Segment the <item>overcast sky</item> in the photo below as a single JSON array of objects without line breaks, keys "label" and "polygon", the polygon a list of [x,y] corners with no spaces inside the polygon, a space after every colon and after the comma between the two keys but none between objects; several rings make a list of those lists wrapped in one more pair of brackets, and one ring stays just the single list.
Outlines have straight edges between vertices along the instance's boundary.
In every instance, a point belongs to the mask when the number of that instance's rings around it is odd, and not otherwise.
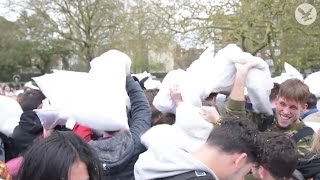
[{"label": "overcast sky", "polygon": [[15,13],[11,11],[7,8],[4,7],[3,4],[0,3],[0,16],[2,16],[6,18],[7,20],[12,21],[16,21],[18,16],[17,13]]},{"label": "overcast sky", "polygon": [[[16,12],[19,12],[19,8],[21,12],[22,7],[20,5],[19,7],[16,5],[11,5],[10,10],[6,5],[6,1],[2,0],[0,0],[0,16],[2,16],[6,18],[7,20],[12,21],[16,21],[18,18],[18,13],[16,13],[12,10],[18,11]],[[24,3],[23,0],[14,0],[11,2],[17,3],[21,5],[21,3]]]},{"label": "overcast sky", "polygon": [[0,7],[0,16],[2,16],[6,18],[7,20],[12,21],[16,21],[17,19],[17,14],[16,14],[12,12],[8,11],[9,10],[3,7]]}]

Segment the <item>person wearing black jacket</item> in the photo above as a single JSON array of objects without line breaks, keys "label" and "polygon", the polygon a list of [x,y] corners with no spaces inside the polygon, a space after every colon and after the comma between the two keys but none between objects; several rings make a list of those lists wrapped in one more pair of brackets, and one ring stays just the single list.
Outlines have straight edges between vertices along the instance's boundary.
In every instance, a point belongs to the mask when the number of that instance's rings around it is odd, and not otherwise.
[{"label": "person wearing black jacket", "polygon": [[315,133],[313,137],[312,146],[310,152],[303,157],[305,158],[299,159],[299,160],[297,168],[303,175],[305,179],[307,179],[320,180],[320,130],[318,130],[317,133]]},{"label": "person wearing black jacket", "polygon": [[16,126],[13,132],[13,135],[15,150],[17,154],[21,154],[25,152],[26,151],[28,147],[32,145],[34,140],[42,133],[43,129],[40,120],[36,114],[33,110],[38,108],[41,107],[42,102],[45,98],[45,97],[41,91],[32,89],[29,89],[24,92],[18,100],[19,103],[23,111],[21,115],[20,120],[18,126]]},{"label": "person wearing black jacket", "polygon": [[16,153],[21,155],[22,154],[33,144],[34,140],[42,134],[43,130],[41,123],[38,117],[34,111],[25,111],[27,112],[23,112],[20,118],[19,125],[15,128],[13,133],[14,145]]}]

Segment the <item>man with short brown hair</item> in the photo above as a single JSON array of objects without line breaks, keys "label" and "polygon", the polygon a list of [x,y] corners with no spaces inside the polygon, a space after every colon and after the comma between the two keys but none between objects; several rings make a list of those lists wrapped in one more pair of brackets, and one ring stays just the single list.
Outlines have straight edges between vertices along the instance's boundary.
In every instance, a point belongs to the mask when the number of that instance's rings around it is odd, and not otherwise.
[{"label": "man with short brown hair", "polygon": [[228,101],[226,105],[226,113],[231,114],[238,116],[246,116],[250,119],[257,123],[260,131],[267,131],[278,132],[283,133],[287,135],[297,143],[298,148],[300,155],[304,155],[308,150],[311,146],[313,131],[310,127],[308,127],[299,119],[306,108],[307,107],[306,103],[310,92],[308,86],[301,81],[297,79],[291,79],[287,80],[280,85],[280,89],[275,104],[275,111],[274,116],[271,117],[272,121],[267,122],[268,117],[264,115],[245,110],[245,100],[244,89],[246,81],[247,75],[250,69],[256,65],[250,62],[249,63],[242,65],[237,66],[236,78]]}]

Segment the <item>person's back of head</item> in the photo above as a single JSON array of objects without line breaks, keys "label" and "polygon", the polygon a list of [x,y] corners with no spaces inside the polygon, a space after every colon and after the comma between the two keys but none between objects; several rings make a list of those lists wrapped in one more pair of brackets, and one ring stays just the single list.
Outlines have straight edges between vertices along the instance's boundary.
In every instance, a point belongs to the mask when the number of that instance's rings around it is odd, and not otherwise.
[{"label": "person's back of head", "polygon": [[257,166],[258,172],[256,172],[256,176],[260,176],[259,178],[263,179],[268,176],[270,176],[274,179],[290,179],[297,165],[298,161],[298,151],[296,146],[294,142],[288,137],[282,133],[270,132],[264,132],[260,134],[260,139],[263,144],[260,146],[260,150],[258,158]]},{"label": "person's back of head", "polygon": [[202,101],[202,106],[212,106],[216,105],[216,100],[218,93],[214,92],[213,92],[209,94],[209,96]]},{"label": "person's back of head", "polygon": [[152,103],[154,99],[154,98],[157,94],[159,91],[159,89],[149,89],[144,91],[150,105],[152,105]]},{"label": "person's back of head", "polygon": [[40,180],[44,179],[49,180],[55,180],[60,179],[69,180],[80,179],[100,180],[102,175],[101,174],[101,168],[99,160],[95,153],[87,143],[79,137],[72,132],[68,131],[61,132],[57,131],[50,136],[34,144],[27,152],[24,157],[24,161],[19,173],[19,180]]},{"label": "person's back of head", "polygon": [[159,120],[162,114],[159,110],[157,110],[153,104],[154,97],[156,96],[159,91],[158,89],[149,89],[144,91],[148,101],[151,108],[152,117],[151,115],[152,124],[157,124],[156,122]]},{"label": "person's back of head", "polygon": [[280,87],[280,84],[276,83],[273,83],[274,86],[273,87],[271,90],[269,97],[270,102],[271,102],[275,101],[278,95]]},{"label": "person's back of head", "polygon": [[307,109],[312,109],[317,108],[317,100],[316,96],[312,93],[310,93],[307,101],[307,106],[308,104]]},{"label": "person's back of head", "polygon": [[28,89],[30,90],[27,90],[23,93],[21,95],[18,99],[18,101],[23,111],[24,112],[33,110],[38,108],[38,106],[42,104],[42,100],[46,99],[45,98],[44,94],[41,91],[33,89]]},{"label": "person's back of head", "polygon": [[284,98],[284,99],[298,102],[302,104],[304,104],[307,102],[309,95],[309,87],[301,81],[298,79],[288,79],[280,85],[279,94],[278,92],[278,97]]},{"label": "person's back of head", "polygon": [[221,124],[222,125],[215,126],[208,138],[206,144],[218,148],[222,152],[227,154],[240,153],[245,153],[247,157],[248,162],[255,162],[258,150],[259,143],[258,138],[259,132],[256,125],[248,119],[244,118],[223,118]]},{"label": "person's back of head", "polygon": [[158,118],[153,119],[152,124],[152,126],[163,124],[167,124],[172,125],[175,123],[175,116],[176,118],[175,114],[171,113],[161,113]]}]

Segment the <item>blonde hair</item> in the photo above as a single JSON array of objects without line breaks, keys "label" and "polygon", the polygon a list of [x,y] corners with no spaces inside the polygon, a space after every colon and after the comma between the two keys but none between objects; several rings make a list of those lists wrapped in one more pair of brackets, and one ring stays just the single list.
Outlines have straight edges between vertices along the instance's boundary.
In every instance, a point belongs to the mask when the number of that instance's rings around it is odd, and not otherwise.
[{"label": "blonde hair", "polygon": [[320,154],[320,128],[315,134],[314,132],[313,139],[311,149],[312,152],[318,154]]}]

